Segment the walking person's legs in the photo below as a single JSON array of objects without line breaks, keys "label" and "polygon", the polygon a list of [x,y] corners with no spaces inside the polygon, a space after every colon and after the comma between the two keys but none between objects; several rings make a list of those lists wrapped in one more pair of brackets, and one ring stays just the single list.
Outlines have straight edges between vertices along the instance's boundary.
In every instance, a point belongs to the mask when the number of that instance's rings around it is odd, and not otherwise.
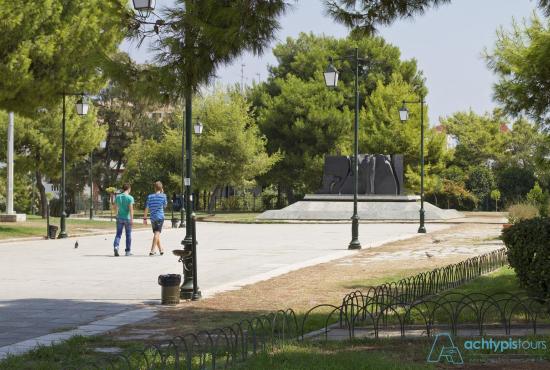
[{"label": "walking person's legs", "polygon": [[121,237],[122,235],[122,229],[124,225],[122,221],[118,219],[116,221],[116,234],[113,245],[114,247],[114,255],[117,256],[119,255],[118,251]]},{"label": "walking person's legs", "polygon": [[164,251],[164,250],[161,245],[160,240],[160,230],[157,234],[157,246],[161,255],[163,255]]},{"label": "walking person's legs", "polygon": [[163,255],[164,252],[160,244],[160,234],[162,229],[163,221],[165,220],[154,220],[156,221],[151,221],[152,229],[154,234],[151,247],[150,256],[153,256],[155,253],[155,249],[158,248],[161,255]]},{"label": "walking person's legs", "polygon": [[158,221],[158,225],[157,230],[155,233],[157,238],[157,246],[161,255],[165,254],[164,253],[164,251],[160,243],[160,234],[161,234],[164,221],[164,219],[162,219]]},{"label": "walking person's legs", "polygon": [[156,241],[157,235],[155,232],[153,236],[152,243],[150,253],[151,256],[155,254]]},{"label": "walking person's legs", "polygon": [[131,255],[131,245],[132,239],[131,235],[132,231],[132,225],[130,221],[131,220],[126,220],[125,223],[125,228],[126,246],[126,250],[125,248],[126,255]]}]

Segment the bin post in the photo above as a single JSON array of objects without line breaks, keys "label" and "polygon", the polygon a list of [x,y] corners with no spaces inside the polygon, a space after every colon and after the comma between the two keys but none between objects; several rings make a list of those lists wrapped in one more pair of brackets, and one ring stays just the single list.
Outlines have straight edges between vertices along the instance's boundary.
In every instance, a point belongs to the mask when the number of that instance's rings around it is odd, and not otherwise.
[{"label": "bin post", "polygon": [[50,237],[50,207],[48,199],[46,202],[46,208],[47,226],[47,234],[46,238],[49,239]]},{"label": "bin post", "polygon": [[179,285],[181,281],[181,275],[177,274],[168,274],[166,275],[160,275],[158,278],[158,282],[161,287],[161,304],[166,305],[174,305],[178,304],[180,300],[179,293]]},{"label": "bin post", "polygon": [[192,259],[193,265],[192,263],[193,275],[193,289],[192,300],[199,300],[202,296],[201,292],[198,286],[197,265],[197,258],[196,247],[197,243],[196,238],[196,216],[193,211],[191,220],[192,222]]}]

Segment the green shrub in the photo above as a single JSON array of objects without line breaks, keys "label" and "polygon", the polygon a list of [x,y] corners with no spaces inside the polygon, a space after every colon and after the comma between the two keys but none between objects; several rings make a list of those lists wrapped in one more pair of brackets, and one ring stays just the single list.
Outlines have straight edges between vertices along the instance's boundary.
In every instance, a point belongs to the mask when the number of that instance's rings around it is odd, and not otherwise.
[{"label": "green shrub", "polygon": [[494,189],[495,183],[494,177],[492,171],[485,166],[474,166],[469,169],[468,173],[468,177],[465,183],[467,190],[473,194],[479,200],[478,207],[487,211],[489,207],[489,196],[492,189]]},{"label": "green shrub", "polygon": [[490,195],[491,199],[495,202],[495,211],[498,211],[498,202],[501,198],[501,194],[499,190],[497,189],[495,189],[491,191]]},{"label": "green shrub", "polygon": [[540,215],[544,217],[548,216],[548,204],[549,198],[547,193],[543,191],[538,182],[536,182],[534,186],[527,195],[528,202],[538,208]]},{"label": "green shrub", "polygon": [[232,210],[240,210],[241,208],[241,202],[240,202],[242,198],[237,196],[229,196],[231,197],[223,198],[222,197],[221,202],[220,206],[221,210],[229,211]]},{"label": "green shrub", "polygon": [[503,240],[507,248],[507,255],[510,266],[514,269],[522,287],[526,289],[532,294],[541,298],[550,298],[550,249],[548,243],[550,236],[550,218],[533,218],[535,219],[524,220],[517,223],[503,232]]},{"label": "green shrub", "polygon": [[519,203],[513,205],[509,207],[508,212],[508,221],[513,224],[525,220],[533,219],[534,218],[539,217],[539,209],[532,204],[528,203]]}]

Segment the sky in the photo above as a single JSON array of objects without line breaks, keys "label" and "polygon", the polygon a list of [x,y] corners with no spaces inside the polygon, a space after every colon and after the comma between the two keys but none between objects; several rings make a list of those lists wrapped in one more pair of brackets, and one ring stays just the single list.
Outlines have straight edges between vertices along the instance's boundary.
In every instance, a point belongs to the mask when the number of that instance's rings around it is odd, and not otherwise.
[{"label": "sky", "polygon": [[[483,60],[482,53],[485,48],[492,49],[496,39],[496,31],[500,26],[510,30],[513,17],[517,20],[530,17],[536,9],[536,2],[532,0],[454,0],[451,4],[430,10],[426,14],[416,17],[412,20],[401,20],[379,30],[379,35],[383,37],[390,43],[400,48],[403,59],[415,58],[424,74],[429,92],[426,98],[429,111],[430,125],[436,125],[439,121],[439,117],[445,117],[455,112],[471,109],[478,113],[490,112],[496,105],[492,98],[492,86],[496,79]],[[344,38],[348,32],[346,28],[335,23],[323,13],[322,0],[299,0],[286,15],[280,19],[281,28],[274,43],[284,41],[288,37],[297,37],[300,32],[310,32]],[[250,84],[254,81],[265,80],[268,75],[267,65],[275,65],[276,61],[269,48],[261,57],[245,54],[231,65],[223,67],[217,72],[219,82],[226,84],[240,83],[242,69],[245,84]],[[139,63],[152,59],[145,42],[138,50],[136,43],[124,43],[120,48],[127,52]],[[157,0],[157,7],[172,5],[173,0]]]}]

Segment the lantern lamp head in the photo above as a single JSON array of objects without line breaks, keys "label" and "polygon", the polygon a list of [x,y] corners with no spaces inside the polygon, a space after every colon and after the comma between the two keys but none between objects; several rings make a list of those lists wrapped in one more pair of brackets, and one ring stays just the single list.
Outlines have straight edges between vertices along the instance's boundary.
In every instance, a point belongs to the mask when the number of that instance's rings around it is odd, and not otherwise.
[{"label": "lantern lamp head", "polygon": [[407,107],[405,102],[403,102],[403,104],[401,108],[399,110],[400,121],[405,122],[408,120],[409,116],[409,111]]},{"label": "lantern lamp head", "polygon": [[332,61],[331,62],[324,73],[324,77],[326,86],[330,88],[334,88],[337,87],[338,80],[339,76],[339,73],[337,69],[333,66]]},{"label": "lantern lamp head", "polygon": [[77,101],[76,106],[76,110],[78,115],[83,116],[87,114],[89,109],[89,105],[85,97],[83,96]]},{"label": "lantern lamp head", "polygon": [[135,10],[139,12],[150,12],[154,10],[156,4],[156,0],[133,0],[133,5]]},{"label": "lantern lamp head", "polygon": [[201,135],[203,131],[204,126],[203,125],[199,120],[197,120],[194,126],[194,131],[196,135]]}]

